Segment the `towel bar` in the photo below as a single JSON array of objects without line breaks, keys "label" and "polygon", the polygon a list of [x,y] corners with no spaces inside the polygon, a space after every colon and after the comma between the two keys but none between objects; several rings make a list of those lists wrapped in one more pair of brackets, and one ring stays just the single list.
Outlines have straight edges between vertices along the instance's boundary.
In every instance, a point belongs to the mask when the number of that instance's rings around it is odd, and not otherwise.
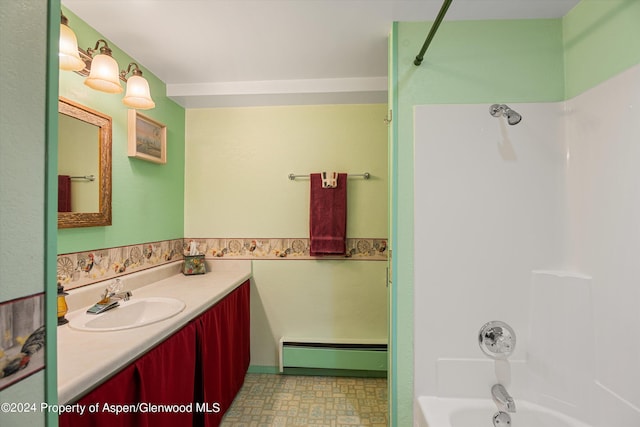
[{"label": "towel bar", "polygon": [[[367,172],[360,174],[348,174],[347,178],[356,177],[363,177],[365,180],[370,179],[371,175]],[[289,180],[295,180],[296,178],[303,177],[309,177],[309,174],[296,174],[290,173],[288,176]]]},{"label": "towel bar", "polygon": [[95,179],[95,175],[91,174],[93,175],[77,176],[70,176],[71,179],[82,179],[90,181],[94,181]]}]

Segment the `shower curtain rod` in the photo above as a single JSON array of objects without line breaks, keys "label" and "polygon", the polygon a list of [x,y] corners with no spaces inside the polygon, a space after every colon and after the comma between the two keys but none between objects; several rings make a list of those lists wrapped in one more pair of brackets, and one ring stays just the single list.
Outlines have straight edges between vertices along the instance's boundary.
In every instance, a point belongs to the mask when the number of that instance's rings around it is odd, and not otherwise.
[{"label": "shower curtain rod", "polygon": [[419,66],[423,62],[424,55],[437,31],[449,7],[453,0],[444,0],[441,8],[421,49],[419,53],[416,57],[414,61],[414,65]]}]

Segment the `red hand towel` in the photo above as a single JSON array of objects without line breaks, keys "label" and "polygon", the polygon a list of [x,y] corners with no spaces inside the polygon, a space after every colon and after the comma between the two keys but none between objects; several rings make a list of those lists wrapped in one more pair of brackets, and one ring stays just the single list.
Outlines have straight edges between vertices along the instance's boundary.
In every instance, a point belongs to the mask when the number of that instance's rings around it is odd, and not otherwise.
[{"label": "red hand towel", "polygon": [[70,176],[64,175],[58,175],[58,212],[71,212],[71,181]]},{"label": "red hand towel", "polygon": [[323,255],[344,255],[346,251],[347,191],[347,173],[338,174],[337,188],[322,188],[322,181],[320,173],[310,174],[310,255],[314,256]]}]

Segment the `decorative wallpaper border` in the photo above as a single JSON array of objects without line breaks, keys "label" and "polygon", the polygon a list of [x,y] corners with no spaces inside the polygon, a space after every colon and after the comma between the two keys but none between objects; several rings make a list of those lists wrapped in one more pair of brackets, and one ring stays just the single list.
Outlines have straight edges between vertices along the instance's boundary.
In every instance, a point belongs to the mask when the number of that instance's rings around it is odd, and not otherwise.
[{"label": "decorative wallpaper border", "polygon": [[347,238],[347,256],[324,256],[318,257],[309,255],[309,238],[185,238],[86,251],[57,255],[57,278],[66,290],[72,289],[180,260],[188,249],[191,241],[196,242],[200,254],[205,254],[206,259],[295,260],[324,259],[329,260],[387,261],[387,239],[377,239]]},{"label": "decorative wallpaper border", "polygon": [[58,255],[57,260],[57,280],[67,290],[110,279],[182,259],[184,240],[179,239],[161,241],[81,252]]},{"label": "decorative wallpaper border", "polygon": [[185,238],[185,247],[188,247],[191,241],[196,242],[199,254],[205,254],[205,258],[262,259],[331,259],[387,261],[387,239],[346,238],[347,254],[340,256],[313,256],[309,255],[310,238]]}]

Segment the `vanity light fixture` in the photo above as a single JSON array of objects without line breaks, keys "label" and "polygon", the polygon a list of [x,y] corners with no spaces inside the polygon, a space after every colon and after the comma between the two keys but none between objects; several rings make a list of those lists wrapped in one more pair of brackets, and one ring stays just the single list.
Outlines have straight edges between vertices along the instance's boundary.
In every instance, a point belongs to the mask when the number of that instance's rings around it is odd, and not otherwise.
[{"label": "vanity light fixture", "polygon": [[[120,71],[120,79],[126,81],[127,85],[127,91],[122,101],[124,105],[132,108],[144,110],[154,108],[155,104],[151,97],[149,85],[146,79],[142,76],[142,72],[137,63],[133,62],[128,65],[127,70]],[[130,72],[132,75],[127,78]]]},{"label": "vanity light fixture", "polygon": [[[112,56],[112,51],[105,40],[99,39],[93,49],[88,48],[87,53],[92,57],[90,74],[85,80],[85,85],[97,90],[109,93],[120,93],[123,89],[119,80],[119,68],[117,62]],[[92,56],[99,48],[101,41],[103,45],[96,56]]]},{"label": "vanity light fixture", "polygon": [[68,25],[68,18],[61,13],[60,37],[59,42],[59,68],[63,70],[72,71],[79,71],[85,68],[85,62],[80,58],[78,48],[77,38],[74,32]]},{"label": "vanity light fixture", "polygon": [[76,35],[68,25],[68,19],[61,12],[61,22],[59,46],[59,67],[64,70],[74,71],[78,74],[86,77],[84,82],[89,88],[108,93],[121,93],[123,89],[120,80],[127,82],[127,90],[122,103],[131,108],[144,110],[154,108],[155,104],[151,97],[148,81],[142,76],[142,72],[137,63],[133,62],[129,64],[127,69],[120,71],[117,61],[112,57],[112,51],[104,39],[99,39],[96,43],[94,48],[89,48],[85,51],[79,48]]}]

